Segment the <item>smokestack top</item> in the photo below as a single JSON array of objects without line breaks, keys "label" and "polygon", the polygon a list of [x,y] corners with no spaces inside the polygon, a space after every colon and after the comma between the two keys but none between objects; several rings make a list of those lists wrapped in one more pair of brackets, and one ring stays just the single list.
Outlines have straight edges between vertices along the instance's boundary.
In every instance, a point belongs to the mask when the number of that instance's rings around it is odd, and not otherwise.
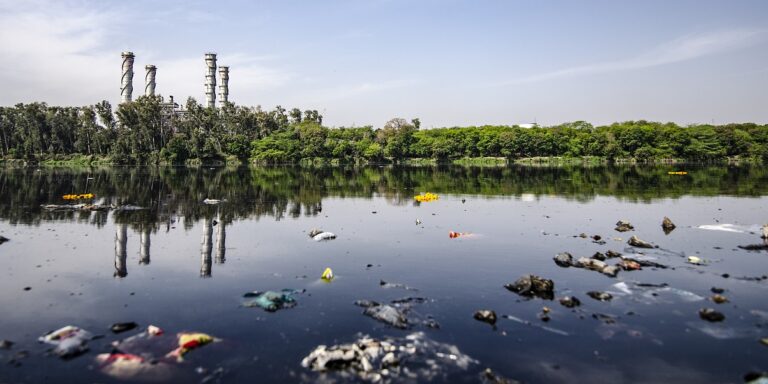
[{"label": "smokestack top", "polygon": [[129,51],[123,51],[121,54],[122,56],[127,57],[135,57],[133,52]]},{"label": "smokestack top", "polygon": [[149,64],[151,65],[147,65],[146,64],[145,69],[149,70],[150,69],[156,69],[156,67],[157,66],[153,65]]}]

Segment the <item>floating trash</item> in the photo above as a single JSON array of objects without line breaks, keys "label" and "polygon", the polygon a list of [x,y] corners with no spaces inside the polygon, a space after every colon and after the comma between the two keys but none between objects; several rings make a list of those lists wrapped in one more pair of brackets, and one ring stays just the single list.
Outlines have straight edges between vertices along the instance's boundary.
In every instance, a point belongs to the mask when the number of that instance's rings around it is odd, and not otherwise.
[{"label": "floating trash", "polygon": [[488,324],[495,325],[495,324],[497,320],[497,316],[495,312],[491,310],[479,310],[475,312],[473,316],[476,320],[488,323]]},{"label": "floating trash", "polygon": [[95,360],[99,365],[99,369],[102,373],[117,379],[122,380],[153,382],[161,382],[170,380],[174,374],[174,367],[165,362],[147,358],[137,355],[127,353],[114,352],[97,355]]},{"label": "floating trash", "polygon": [[61,197],[65,200],[76,200],[87,199],[91,199],[95,197],[94,194],[90,193],[87,193],[83,194],[66,194]]},{"label": "floating trash", "polygon": [[439,199],[439,195],[430,192],[426,192],[419,195],[414,196],[414,199],[419,202],[427,202],[434,201]]},{"label": "floating trash", "polygon": [[87,342],[93,338],[91,333],[75,326],[66,326],[48,333],[40,337],[38,340],[47,344],[54,345],[53,353],[62,358],[70,358],[78,356],[88,351]]},{"label": "floating trash", "polygon": [[242,306],[247,307],[257,307],[269,312],[274,312],[281,309],[291,308],[298,305],[293,295],[304,292],[302,291],[289,289],[284,289],[278,292],[272,291],[259,292],[261,291],[248,292],[243,295]]},{"label": "floating trash", "polygon": [[328,267],[323,272],[320,279],[326,282],[330,282],[334,279],[334,275],[332,269]]},{"label": "floating trash", "polygon": [[314,241],[321,241],[335,239],[336,237],[335,233],[329,232],[320,232],[312,237]]},{"label": "floating trash", "polygon": [[504,285],[505,288],[522,296],[529,297],[537,297],[548,300],[552,300],[554,296],[554,284],[552,280],[533,275],[524,275],[513,283]]},{"label": "floating trash", "polygon": [[117,323],[113,324],[110,328],[113,333],[120,333],[128,331],[134,329],[139,325],[134,322],[127,322],[123,323]]},{"label": "floating trash", "polygon": [[175,357],[179,362],[183,360],[184,355],[195,349],[196,349],[211,343],[220,341],[221,340],[204,333],[180,333],[177,335],[178,343],[178,348],[168,353],[167,357]]},{"label": "floating trash", "polygon": [[[452,375],[461,373],[476,365],[477,361],[459,351],[456,346],[430,340],[423,332],[417,332],[402,338],[393,338],[375,339],[365,335],[350,343],[330,346],[320,345],[312,351],[301,362],[302,367],[330,375],[338,376],[343,380],[357,379],[372,382],[401,382],[451,382]],[[330,378],[331,383],[336,381]]]},{"label": "floating trash", "polygon": [[215,199],[207,198],[203,200],[203,201],[204,204],[213,205],[219,204],[224,201],[220,199]]}]

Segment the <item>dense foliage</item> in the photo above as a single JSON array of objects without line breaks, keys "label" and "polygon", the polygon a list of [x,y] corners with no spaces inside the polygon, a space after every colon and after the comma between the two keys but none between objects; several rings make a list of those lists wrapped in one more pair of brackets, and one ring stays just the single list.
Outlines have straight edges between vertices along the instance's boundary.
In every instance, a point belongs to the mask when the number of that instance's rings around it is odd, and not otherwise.
[{"label": "dense foliage", "polygon": [[70,155],[107,156],[115,163],[183,163],[192,159],[203,161],[231,159],[252,160],[261,163],[296,163],[304,159],[323,159],[344,162],[397,162],[412,158],[434,159],[441,161],[475,157],[500,157],[511,159],[534,157],[578,157],[591,156],[609,159],[632,159],[643,161],[674,158],[695,161],[711,161],[735,158],[768,161],[768,125],[744,124],[679,126],[673,123],[631,121],[596,127],[581,121],[546,127],[488,126],[421,129],[419,120],[392,119],[382,127],[329,128],[322,126],[322,116],[316,111],[287,110],[279,106],[271,111],[228,104],[219,109],[205,108],[190,98],[183,113],[176,112],[159,97],[139,97],[135,102],[121,104],[114,113],[110,104],[106,101],[87,107],[53,107],[43,103],[19,104],[14,107],[0,107],[0,153],[2,157],[36,161]]}]

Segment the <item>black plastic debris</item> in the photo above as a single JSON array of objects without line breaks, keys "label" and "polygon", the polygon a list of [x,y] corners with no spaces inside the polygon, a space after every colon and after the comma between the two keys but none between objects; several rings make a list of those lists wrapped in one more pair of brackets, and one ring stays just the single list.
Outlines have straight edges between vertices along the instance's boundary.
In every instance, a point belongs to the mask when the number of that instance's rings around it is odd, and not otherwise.
[{"label": "black plastic debris", "polygon": [[699,317],[704,320],[711,322],[720,322],[725,320],[725,315],[711,308],[704,308],[699,310]]},{"label": "black plastic debris", "polygon": [[628,241],[627,244],[634,247],[643,248],[654,248],[654,245],[651,244],[638,238],[638,237],[633,235]]},{"label": "black plastic debris", "polygon": [[15,343],[11,341],[3,339],[4,340],[0,340],[0,349],[7,350],[12,348],[12,347]]},{"label": "black plastic debris", "polygon": [[581,304],[580,300],[578,298],[571,296],[566,296],[564,297],[559,299],[560,304],[568,308],[572,308],[580,306]]},{"label": "black plastic debris", "polygon": [[496,321],[497,321],[497,317],[496,313],[492,310],[479,310],[475,312],[473,316],[476,320],[488,323],[488,324],[495,325]]},{"label": "black plastic debris", "polygon": [[125,322],[123,323],[118,323],[112,324],[110,328],[112,332],[116,334],[128,331],[134,329],[138,326],[138,324],[134,322]]},{"label": "black plastic debris", "polygon": [[505,288],[522,296],[529,297],[537,297],[548,300],[552,300],[554,297],[554,283],[552,280],[543,278],[535,275],[524,275],[515,282],[504,286]]},{"label": "black plastic debris", "polygon": [[599,301],[610,301],[613,297],[610,293],[604,292],[594,291],[591,291],[587,292],[587,295],[592,298]]},{"label": "black plastic debris", "polygon": [[0,235],[0,244],[2,244],[10,240],[11,239],[9,239],[5,237]]}]

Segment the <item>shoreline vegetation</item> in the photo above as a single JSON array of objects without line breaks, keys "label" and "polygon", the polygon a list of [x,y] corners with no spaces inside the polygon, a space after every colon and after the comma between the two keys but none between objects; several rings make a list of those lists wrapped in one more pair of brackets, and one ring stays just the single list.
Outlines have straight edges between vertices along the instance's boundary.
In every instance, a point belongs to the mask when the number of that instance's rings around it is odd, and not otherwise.
[{"label": "shoreline vegetation", "polygon": [[420,119],[393,118],[381,127],[327,127],[322,125],[322,116],[315,110],[285,109],[279,106],[270,111],[228,103],[220,108],[205,108],[189,97],[183,109],[178,109],[160,96],[148,97],[142,96],[135,101],[119,105],[114,113],[107,101],[84,107],[57,107],[41,103],[19,104],[13,107],[0,107],[0,164],[7,166],[185,165],[189,166],[212,165],[360,165],[383,164],[424,165],[453,164],[469,166],[544,165],[586,165],[597,164],[764,163],[768,161],[768,124],[743,123],[719,125],[700,124],[681,126],[670,122],[628,121],[598,127],[582,120],[553,126],[528,128],[498,125],[421,129]]}]

